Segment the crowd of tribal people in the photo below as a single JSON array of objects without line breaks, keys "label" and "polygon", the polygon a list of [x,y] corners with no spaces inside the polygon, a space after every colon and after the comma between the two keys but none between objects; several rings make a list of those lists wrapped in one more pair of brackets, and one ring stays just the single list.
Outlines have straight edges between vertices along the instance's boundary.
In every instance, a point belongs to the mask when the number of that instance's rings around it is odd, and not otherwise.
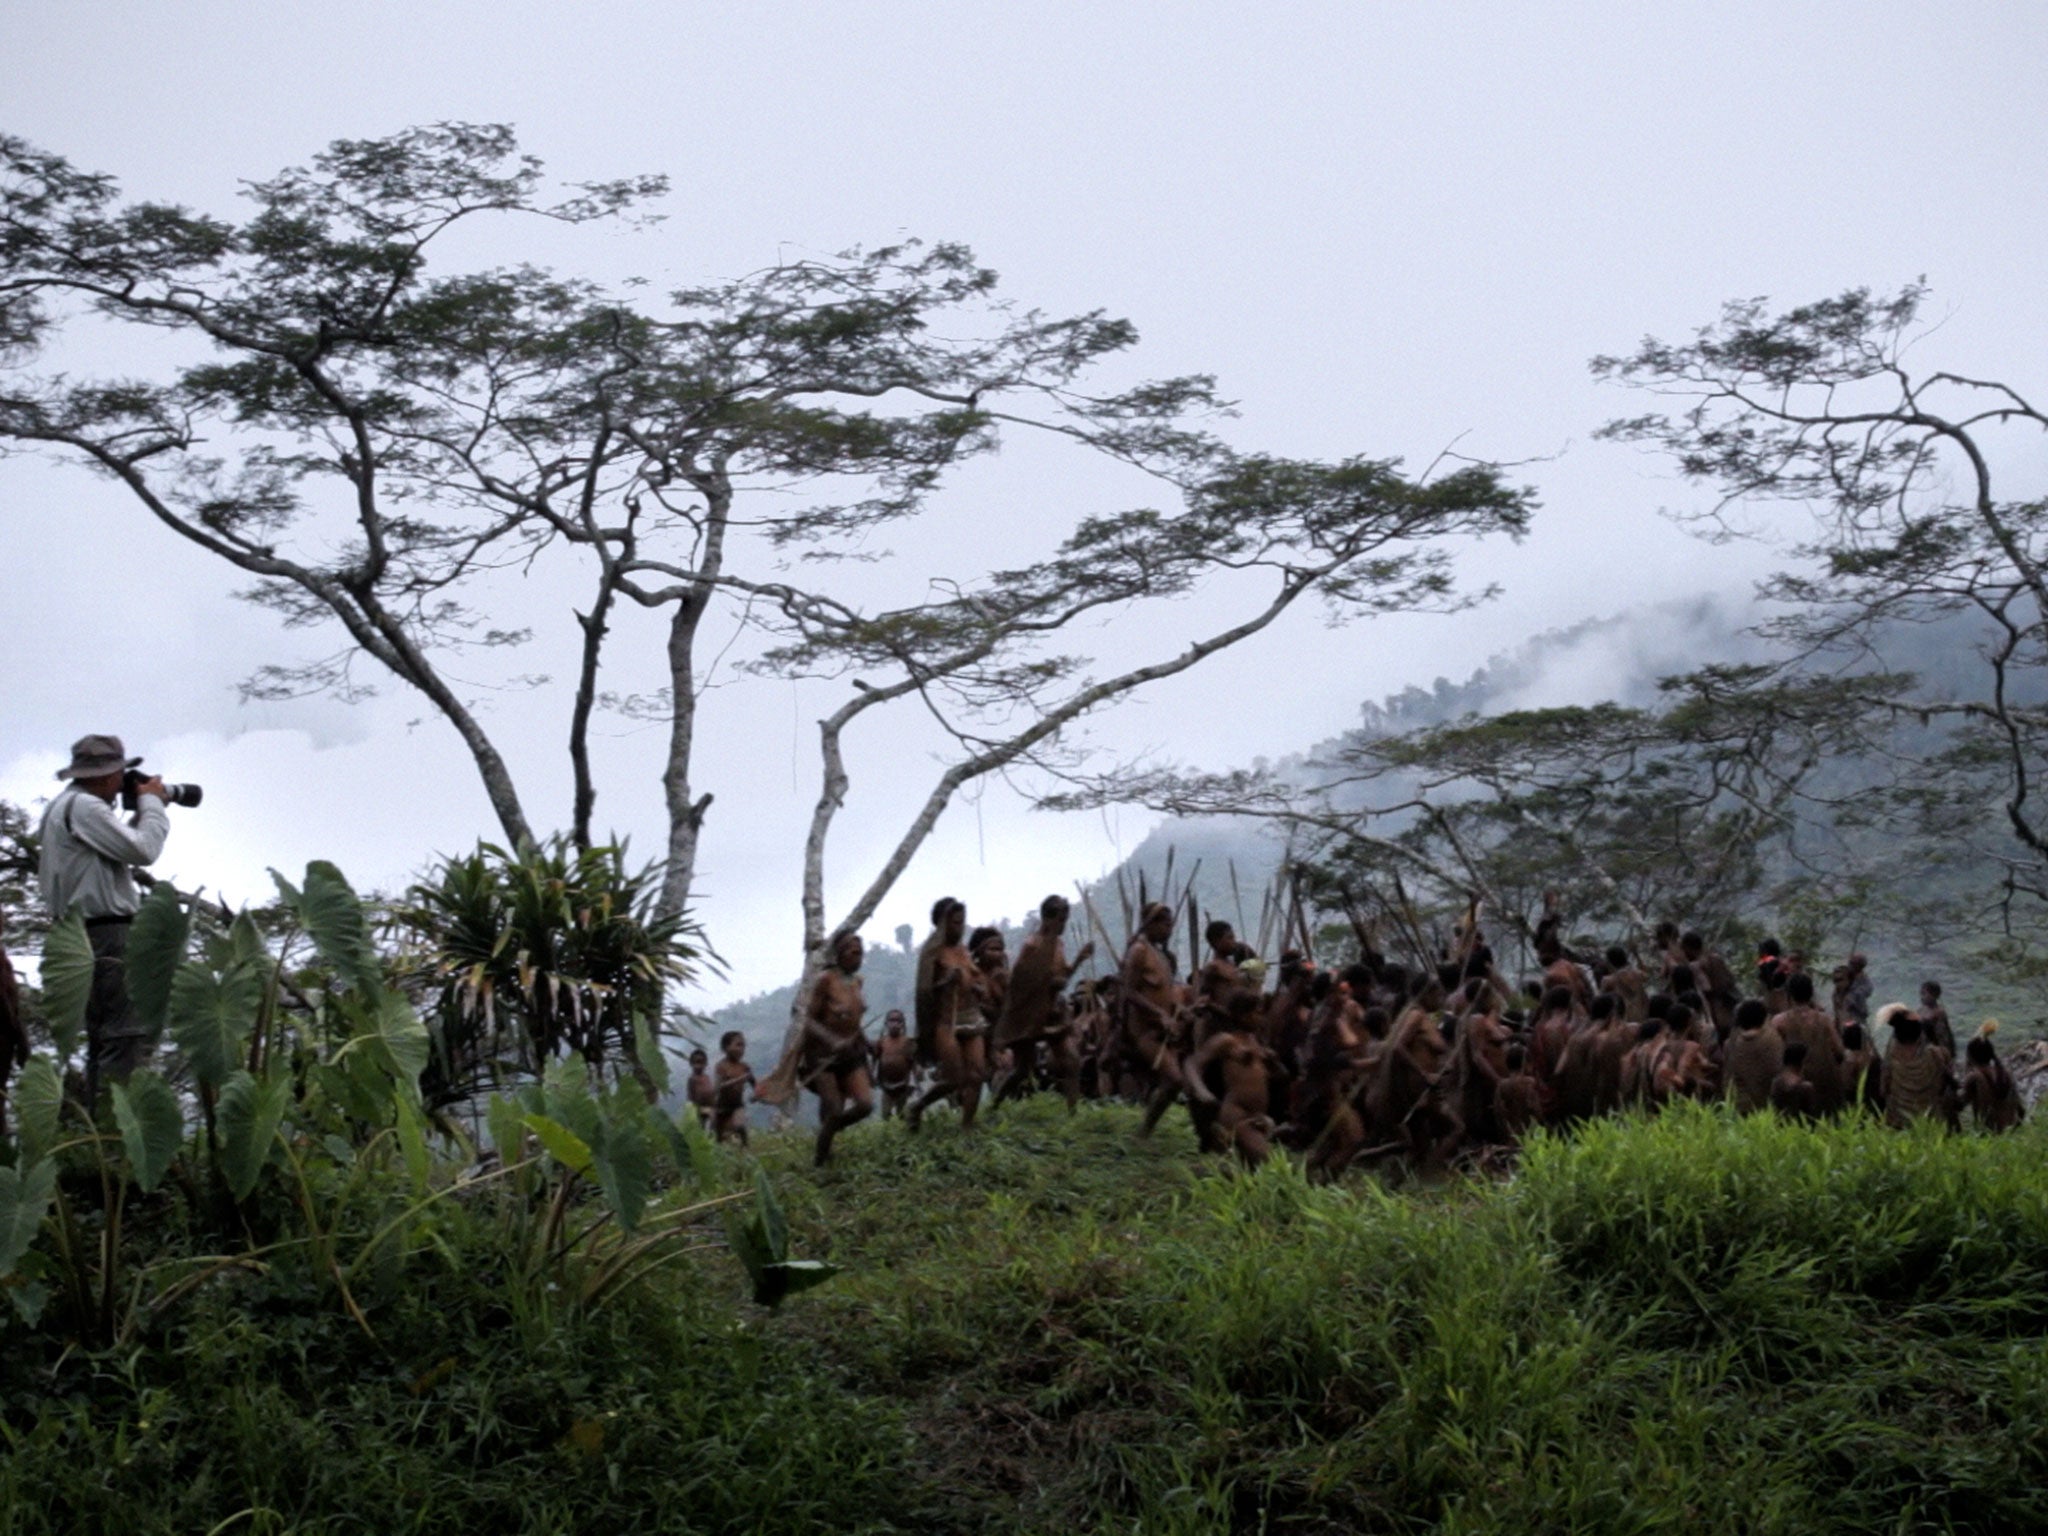
[{"label": "crowd of tribal people", "polygon": [[1532,932],[1537,974],[1513,984],[1499,972],[1475,902],[1428,965],[1390,961],[1366,925],[1355,924],[1361,958],[1335,970],[1290,947],[1269,968],[1224,920],[1206,924],[1202,962],[1183,970],[1175,955],[1176,907],[1148,902],[1113,974],[1077,981],[1097,946],[1067,954],[1068,901],[1054,894],[1013,957],[996,927],[968,928],[962,902],[940,899],[917,959],[914,1022],[891,1009],[874,1039],[866,1035],[859,935],[839,934],[774,1074],[756,1084],[740,1033],[726,1034],[717,1063],[697,1053],[689,1095],[719,1137],[745,1139],[747,1097],[786,1106],[801,1085],[818,1096],[817,1163],[829,1159],[836,1135],[880,1108],[915,1132],[934,1107],[956,1106],[961,1127],[1024,1092],[1143,1103],[1145,1134],[1181,1102],[1203,1147],[1256,1164],[1285,1146],[1321,1178],[1392,1157],[1418,1172],[1506,1155],[1533,1126],[1562,1127],[1633,1105],[1651,1112],[1677,1098],[1729,1099],[1738,1110],[1804,1118],[1867,1113],[1900,1127],[1924,1117],[2002,1132],[2023,1119],[2023,1100],[1986,1024],[1960,1051],[1937,981],[1922,984],[1917,1002],[1872,1010],[1873,983],[1860,953],[1829,974],[1825,1004],[1802,955],[1767,939],[1741,972],[1697,934],[1665,923],[1638,957],[1619,945],[1592,952],[1569,944],[1553,897]]}]

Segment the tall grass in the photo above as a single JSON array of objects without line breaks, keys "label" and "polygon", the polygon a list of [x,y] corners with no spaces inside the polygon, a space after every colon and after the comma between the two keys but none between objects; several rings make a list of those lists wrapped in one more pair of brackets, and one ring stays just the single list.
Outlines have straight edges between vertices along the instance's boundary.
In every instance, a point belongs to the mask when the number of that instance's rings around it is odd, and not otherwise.
[{"label": "tall grass", "polygon": [[[1076,1212],[1037,1205],[1033,1178],[1011,1173],[1002,1137],[1047,1137],[1058,1123],[1046,1113],[963,1152],[941,1202],[933,1153],[885,1143],[841,1193],[861,1227],[890,1210],[927,1245],[911,1270],[876,1269],[842,1247],[854,1279],[811,1317],[852,1316],[876,1348],[832,1346],[850,1373],[911,1401],[928,1475],[999,1527],[1040,1530],[1851,1531],[2048,1529],[2048,1350],[2037,1336],[2048,1313],[2048,1214],[2039,1137],[1953,1138],[1854,1124],[1815,1130],[1694,1108],[1536,1142],[1514,1181],[1398,1195],[1369,1182],[1319,1189],[1282,1161],[1248,1176],[1213,1165],[1200,1178],[1118,1180],[1070,1161],[1041,1175],[1104,1185],[1110,1206]],[[1081,1136],[1129,1136],[1128,1117],[1109,1110]]]},{"label": "tall grass", "polygon": [[2048,1224],[2041,1130],[1991,1140],[1845,1124],[1815,1130],[1691,1107],[1532,1143],[1514,1179],[1392,1192],[1370,1179],[1318,1188],[1283,1160],[1250,1175],[1196,1153],[1183,1124],[1140,1142],[1132,1111],[1030,1102],[963,1137],[952,1122],[858,1127],[814,1176],[803,1137],[758,1139],[801,1249],[848,1266],[837,1280],[770,1315],[752,1307],[736,1264],[701,1252],[630,1303],[529,1346],[505,1323],[480,1235],[451,1235],[462,1262],[379,1315],[380,1342],[250,1284],[220,1295],[129,1358],[48,1359],[0,1372],[0,1532],[204,1530],[243,1511],[249,1530],[1216,1532],[2006,1532],[2048,1529]]}]

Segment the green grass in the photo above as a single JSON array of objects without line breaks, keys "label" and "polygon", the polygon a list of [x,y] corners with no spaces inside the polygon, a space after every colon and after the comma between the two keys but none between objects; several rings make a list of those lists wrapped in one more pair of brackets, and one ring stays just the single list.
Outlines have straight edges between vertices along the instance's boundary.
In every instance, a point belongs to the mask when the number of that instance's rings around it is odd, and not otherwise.
[{"label": "green grass", "polygon": [[1691,1109],[1536,1143],[1514,1181],[1391,1192],[1369,1179],[1318,1189],[1281,1161],[1250,1177],[1195,1153],[1183,1119],[1141,1143],[1132,1110],[1089,1107],[1075,1117],[1041,1097],[965,1136],[942,1114],[913,1139],[897,1125],[857,1127],[819,1174],[801,1136],[757,1138],[802,1255],[837,1259],[847,1272],[771,1315],[746,1303],[736,1265],[707,1251],[629,1304],[533,1338],[497,1306],[482,1223],[383,1302],[374,1344],[346,1321],[236,1281],[124,1359],[0,1345],[0,1536],[55,1530],[203,1531],[244,1511],[244,1530],[1619,1532],[2012,1531],[2048,1528],[2048,1205],[2041,1131],[1995,1140],[1844,1126],[1817,1131]]},{"label": "green grass", "polygon": [[845,1165],[814,1185],[799,1230],[852,1272],[784,1325],[809,1331],[843,1378],[910,1406],[919,1475],[942,1493],[960,1527],[1031,1530],[1861,1531],[2048,1528],[2048,1214],[2040,1140],[1900,1136],[1869,1125],[1806,1129],[1701,1110],[1597,1126],[1571,1141],[1540,1141],[1515,1182],[1392,1194],[1370,1181],[1316,1189],[1284,1162],[1248,1177],[1191,1155],[1183,1131],[1138,1145],[1130,1112],[1089,1110],[1068,1129],[1057,1106],[1036,1103],[972,1147],[945,1125],[920,1144],[890,1133],[848,1142]]}]

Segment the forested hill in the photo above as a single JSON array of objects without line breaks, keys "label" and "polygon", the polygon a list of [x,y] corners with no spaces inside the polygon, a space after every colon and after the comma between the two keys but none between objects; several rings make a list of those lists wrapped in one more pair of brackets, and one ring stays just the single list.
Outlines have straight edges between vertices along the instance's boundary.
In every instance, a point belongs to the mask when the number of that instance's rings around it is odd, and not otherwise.
[{"label": "forested hill", "polygon": [[[1611,701],[1637,707],[1657,702],[1660,679],[1708,665],[1761,659],[1764,644],[1747,631],[1759,614],[1748,604],[1704,599],[1639,609],[1543,634],[1492,660],[1459,683],[1442,678],[1360,706],[1359,732],[1371,738],[1397,736],[1475,716]],[[1815,943],[1824,971],[1853,947],[1868,952],[1881,999],[1913,999],[1921,979],[1941,978],[1951,1012],[1961,1020],[1997,1016],[2013,1036],[2048,1035],[2048,1018],[2022,944],[2018,962],[1985,963],[1985,951],[2001,941],[1995,914],[1985,911],[1983,871],[1930,867],[1891,852],[1881,831],[1856,832],[1878,874],[1850,918]],[[1277,919],[1261,934],[1261,895],[1286,856],[1286,837],[1269,822],[1227,819],[1164,819],[1096,890],[1105,919],[1116,928],[1119,874],[1125,891],[1160,889],[1172,859],[1176,889],[1195,867],[1195,895],[1205,913],[1229,918],[1269,956],[1283,944]],[[1979,634],[1962,620],[1890,624],[1860,665],[1914,675],[1925,697],[1971,697],[1982,685]],[[1667,914],[1700,927],[1784,928],[1788,942],[1798,942],[1805,911],[1760,910]],[[1815,895],[1840,901],[1845,891],[1807,875],[1780,850],[1770,856],[1771,880]],[[1850,791],[1865,766],[1855,761],[1827,761],[1816,772],[1817,795]],[[1325,741],[1259,763],[1284,773],[1336,744]],[[1810,806],[1802,815],[1799,837],[1841,830]],[[1948,911],[1931,925],[1916,915],[1945,905]],[[1379,799],[1397,799],[1395,779],[1382,783]],[[2048,694],[2048,687],[2020,681],[2033,694]],[[1375,828],[1385,834],[1401,824],[1392,820]]]},{"label": "forested hill", "polygon": [[[1359,731],[1373,737],[1394,736],[1460,720],[1524,709],[1611,701],[1642,706],[1656,699],[1658,679],[1708,663],[1749,659],[1758,645],[1744,630],[1755,618],[1746,605],[1706,597],[1640,608],[1544,633],[1494,657],[1460,682],[1439,676],[1427,687],[1413,683],[1397,694],[1359,704]],[[1196,900],[1206,912],[1232,920],[1252,941],[1259,939],[1261,895],[1285,856],[1286,836],[1267,823],[1226,818],[1166,819],[1155,826],[1121,866],[1095,888],[1106,920],[1117,899],[1119,873],[1127,891],[1160,889],[1173,859],[1176,889],[1194,868]],[[1285,773],[1336,744],[1326,741],[1285,747],[1248,765]],[[1211,763],[1203,767],[1226,769],[1239,764]]]}]

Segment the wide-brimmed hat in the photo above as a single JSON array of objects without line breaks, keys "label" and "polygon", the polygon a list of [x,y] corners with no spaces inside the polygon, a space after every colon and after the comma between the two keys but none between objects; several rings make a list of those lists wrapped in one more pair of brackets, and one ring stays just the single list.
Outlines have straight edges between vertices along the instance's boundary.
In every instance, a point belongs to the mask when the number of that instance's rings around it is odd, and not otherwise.
[{"label": "wide-brimmed hat", "polygon": [[72,762],[56,776],[63,780],[91,778],[137,766],[143,761],[141,756],[127,756],[121,738],[112,735],[92,734],[81,738],[71,746]]}]

